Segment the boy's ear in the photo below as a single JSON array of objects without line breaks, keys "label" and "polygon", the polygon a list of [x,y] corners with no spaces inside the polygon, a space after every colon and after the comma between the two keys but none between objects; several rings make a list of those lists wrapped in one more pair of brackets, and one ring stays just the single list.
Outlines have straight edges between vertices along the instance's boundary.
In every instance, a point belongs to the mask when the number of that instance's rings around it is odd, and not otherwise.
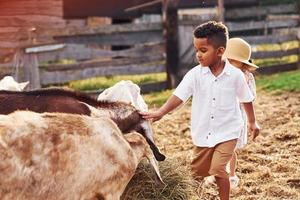
[{"label": "boy's ear", "polygon": [[218,56],[221,56],[222,57],[225,51],[225,47],[219,47],[217,51]]}]

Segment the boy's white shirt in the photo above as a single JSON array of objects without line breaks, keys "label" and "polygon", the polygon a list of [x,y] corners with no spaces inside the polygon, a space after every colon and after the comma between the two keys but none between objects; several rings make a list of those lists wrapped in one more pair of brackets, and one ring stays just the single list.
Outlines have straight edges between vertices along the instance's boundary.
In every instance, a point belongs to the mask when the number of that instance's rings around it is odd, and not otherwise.
[{"label": "boy's white shirt", "polygon": [[217,78],[212,74],[209,68],[199,65],[190,70],[185,76],[173,93],[176,96],[185,102],[189,97],[193,96],[192,102],[191,127],[192,140],[195,145],[201,147],[213,147],[222,142],[238,138],[241,132],[243,125],[243,121],[239,105],[242,102],[252,102],[254,98],[247,84],[245,77],[241,71],[232,65],[226,60],[225,66],[221,74]]}]

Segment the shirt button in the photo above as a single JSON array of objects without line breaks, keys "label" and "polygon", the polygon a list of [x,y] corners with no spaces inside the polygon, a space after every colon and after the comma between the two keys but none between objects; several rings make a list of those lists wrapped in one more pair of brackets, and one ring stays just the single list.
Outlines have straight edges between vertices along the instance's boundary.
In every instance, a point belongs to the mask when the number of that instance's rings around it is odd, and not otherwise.
[{"label": "shirt button", "polygon": [[205,138],[208,139],[208,136]]},{"label": "shirt button", "polygon": [[214,119],[214,116],[211,116],[211,119]]},{"label": "shirt button", "polygon": [[208,134],[211,135],[211,133]]},{"label": "shirt button", "polygon": [[213,80],[216,82],[217,82],[217,79]]},{"label": "shirt button", "polygon": [[214,97],[213,100],[216,100]]}]

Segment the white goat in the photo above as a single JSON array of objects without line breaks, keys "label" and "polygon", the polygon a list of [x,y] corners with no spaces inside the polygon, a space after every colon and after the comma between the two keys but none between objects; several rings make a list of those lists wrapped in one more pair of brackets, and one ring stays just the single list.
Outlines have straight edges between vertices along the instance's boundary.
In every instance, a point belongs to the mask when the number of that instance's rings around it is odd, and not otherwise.
[{"label": "white goat", "polygon": [[141,111],[147,111],[148,107],[140,93],[140,89],[138,85],[129,80],[123,80],[110,87],[106,89],[98,96],[98,100],[105,100],[113,102],[119,101],[128,103],[132,105],[137,109]]},{"label": "white goat", "polygon": [[0,90],[4,90],[17,91],[23,91],[25,88],[29,83],[28,81],[26,82],[22,82],[20,83],[16,82],[12,76],[6,76],[0,80]]},{"label": "white goat", "polygon": [[150,161],[155,170],[157,177],[161,180],[157,164],[149,147],[143,136],[135,132],[123,135],[114,122],[108,118],[96,118],[80,115],[56,113],[47,113],[41,114],[28,111],[17,111],[9,115],[0,115],[0,199],[9,200],[84,200],[92,199],[109,200],[118,200],[134,173],[138,164],[143,157],[147,157]]}]

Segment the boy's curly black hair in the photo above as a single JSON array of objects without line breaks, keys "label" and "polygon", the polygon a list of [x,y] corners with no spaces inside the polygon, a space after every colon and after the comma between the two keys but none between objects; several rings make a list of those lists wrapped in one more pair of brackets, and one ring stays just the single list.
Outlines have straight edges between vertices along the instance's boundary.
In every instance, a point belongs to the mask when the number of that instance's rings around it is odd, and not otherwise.
[{"label": "boy's curly black hair", "polygon": [[226,45],[228,37],[228,30],[226,26],[223,23],[214,21],[210,21],[205,23],[204,23],[195,28],[194,33],[194,37],[197,38],[207,38],[209,43],[210,43],[216,48],[220,47],[222,46],[226,48]]}]

